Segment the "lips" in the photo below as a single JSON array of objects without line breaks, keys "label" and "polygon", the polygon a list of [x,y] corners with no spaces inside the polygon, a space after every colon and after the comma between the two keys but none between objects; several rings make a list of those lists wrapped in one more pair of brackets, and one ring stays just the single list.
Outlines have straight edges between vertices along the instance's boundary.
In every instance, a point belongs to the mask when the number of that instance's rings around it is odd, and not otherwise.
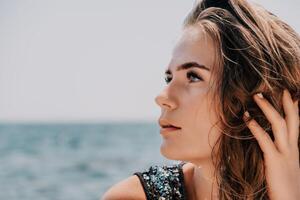
[{"label": "lips", "polygon": [[178,127],[171,125],[163,125],[162,128],[175,128],[180,129],[180,127]]},{"label": "lips", "polygon": [[159,119],[159,125],[163,128],[179,129],[180,129],[182,128],[178,126],[173,123],[169,122],[169,120],[163,119]]},{"label": "lips", "polygon": [[160,134],[165,137],[170,136],[170,134],[172,135],[178,131],[179,131],[182,129],[179,127],[169,123],[168,121],[167,124],[164,120],[163,122],[160,122],[161,129],[160,130]]}]

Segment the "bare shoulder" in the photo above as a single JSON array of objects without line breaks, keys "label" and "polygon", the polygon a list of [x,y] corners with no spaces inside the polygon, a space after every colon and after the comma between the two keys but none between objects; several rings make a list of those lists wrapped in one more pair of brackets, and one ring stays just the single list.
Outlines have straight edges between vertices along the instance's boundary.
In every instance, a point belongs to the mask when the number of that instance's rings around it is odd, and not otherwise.
[{"label": "bare shoulder", "polygon": [[182,170],[185,177],[186,179],[186,177],[189,178],[191,174],[192,176],[194,169],[194,167],[195,165],[189,162],[187,162],[182,166]]},{"label": "bare shoulder", "polygon": [[141,183],[137,175],[133,175],[117,183],[109,188],[105,193],[101,200],[146,200],[146,196]]},{"label": "bare shoulder", "polygon": [[186,199],[192,199],[191,194],[193,193],[192,189],[193,185],[192,187],[193,182],[192,179],[193,179],[194,169],[195,165],[191,163],[188,162],[186,163],[182,166],[182,169],[184,177],[184,184],[187,191],[188,198]]},{"label": "bare shoulder", "polygon": [[[111,186],[105,193],[101,199],[102,200],[147,200],[147,198],[142,184],[137,175],[133,175]],[[188,191],[187,190],[188,194],[190,191],[194,169],[194,164],[186,162],[182,167],[182,171],[184,176],[184,184]]]}]

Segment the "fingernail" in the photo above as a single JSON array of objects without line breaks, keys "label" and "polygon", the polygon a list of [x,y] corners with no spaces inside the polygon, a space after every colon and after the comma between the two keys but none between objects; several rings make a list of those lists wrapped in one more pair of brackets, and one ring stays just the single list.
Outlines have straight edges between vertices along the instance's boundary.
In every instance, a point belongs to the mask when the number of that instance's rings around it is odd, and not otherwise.
[{"label": "fingernail", "polygon": [[290,92],[286,89],[284,89],[284,91],[286,94],[287,95],[290,97],[291,97],[290,94]]},{"label": "fingernail", "polygon": [[244,115],[247,117],[250,117],[250,115],[248,111],[245,111]]},{"label": "fingernail", "polygon": [[258,93],[255,95],[261,99],[263,99],[264,98],[262,94],[263,93]]}]

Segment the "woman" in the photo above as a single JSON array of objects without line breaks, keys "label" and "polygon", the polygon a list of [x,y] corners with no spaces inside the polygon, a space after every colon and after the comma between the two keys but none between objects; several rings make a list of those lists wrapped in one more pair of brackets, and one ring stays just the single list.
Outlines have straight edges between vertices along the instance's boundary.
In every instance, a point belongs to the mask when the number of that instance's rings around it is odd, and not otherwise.
[{"label": "woman", "polygon": [[243,0],[204,0],[196,3],[184,21],[182,34],[173,52],[173,56],[165,73],[167,85],[155,100],[161,108],[161,115],[159,119],[163,141],[160,150],[162,155],[169,159],[183,161],[179,164],[171,166],[152,166],[144,172],[138,172],[110,188],[102,198],[106,200],[117,199],[182,199],[194,200],[215,199],[251,199],[300,200],[299,137],[299,107],[298,103],[300,96],[300,39],[298,34],[288,25],[273,14],[261,7]]}]

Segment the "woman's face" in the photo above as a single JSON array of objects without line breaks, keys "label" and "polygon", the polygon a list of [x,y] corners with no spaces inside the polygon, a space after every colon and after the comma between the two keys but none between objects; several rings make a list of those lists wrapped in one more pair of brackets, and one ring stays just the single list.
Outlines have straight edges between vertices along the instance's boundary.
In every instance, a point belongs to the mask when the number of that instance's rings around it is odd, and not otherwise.
[{"label": "woman's face", "polygon": [[[199,27],[189,27],[184,30],[178,42],[173,50],[172,57],[166,72],[166,86],[155,99],[156,103],[161,107],[161,111],[160,122],[168,122],[182,129],[162,133],[163,142],[160,149],[162,155],[172,160],[178,160],[194,162],[200,162],[209,159],[212,148],[220,133],[216,126],[212,128],[213,124],[217,121],[217,114],[211,106],[211,97],[209,91],[209,80],[211,76],[210,68],[211,70],[214,60],[214,48],[212,40],[203,33]],[[200,67],[196,67],[196,64],[189,64],[183,65],[186,63],[198,63]],[[186,66],[181,69],[180,66]]]}]

